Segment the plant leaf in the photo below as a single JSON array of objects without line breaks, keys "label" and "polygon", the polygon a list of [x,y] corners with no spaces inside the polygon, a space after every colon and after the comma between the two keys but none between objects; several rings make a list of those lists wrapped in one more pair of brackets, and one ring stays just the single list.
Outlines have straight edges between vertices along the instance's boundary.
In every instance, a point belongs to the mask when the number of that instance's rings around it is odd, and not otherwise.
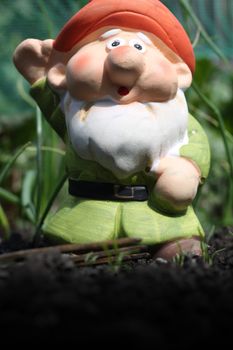
[{"label": "plant leaf", "polygon": [[4,200],[14,204],[18,204],[19,203],[19,199],[18,196],[17,196],[11,192],[4,189],[0,187],[0,198],[4,199]]},{"label": "plant leaf", "polygon": [[1,205],[0,203],[0,238],[2,234],[3,238],[4,239],[5,239],[9,238],[10,230],[9,223],[5,213]]},{"label": "plant leaf", "polygon": [[31,142],[28,142],[22,146],[10,159],[0,173],[0,184],[2,183],[8,173],[10,169],[13,165],[17,159],[25,150],[25,149],[31,145]]},{"label": "plant leaf", "polygon": [[36,174],[35,170],[28,170],[25,175],[24,180],[23,178],[21,197],[21,204],[23,208],[23,210],[29,220],[33,223],[35,223],[36,219],[35,214],[35,207],[33,201],[33,196],[35,187],[36,179]]}]

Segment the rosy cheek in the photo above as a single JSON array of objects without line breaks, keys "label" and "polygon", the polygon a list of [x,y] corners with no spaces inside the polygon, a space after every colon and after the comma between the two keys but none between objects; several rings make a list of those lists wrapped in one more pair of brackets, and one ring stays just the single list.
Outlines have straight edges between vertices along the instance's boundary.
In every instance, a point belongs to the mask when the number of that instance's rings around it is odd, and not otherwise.
[{"label": "rosy cheek", "polygon": [[91,56],[90,54],[80,54],[74,61],[72,65],[72,68],[76,71],[84,70],[88,67],[90,66]]}]

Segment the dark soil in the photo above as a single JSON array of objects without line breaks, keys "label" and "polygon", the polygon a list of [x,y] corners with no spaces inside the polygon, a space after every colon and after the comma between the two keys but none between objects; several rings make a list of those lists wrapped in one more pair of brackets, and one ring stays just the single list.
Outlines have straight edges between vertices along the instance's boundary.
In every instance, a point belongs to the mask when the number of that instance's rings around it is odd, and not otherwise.
[{"label": "dark soil", "polygon": [[[232,343],[233,328],[233,241],[232,229],[224,228],[215,233],[210,243],[210,254],[212,262],[207,263],[201,258],[186,258],[182,266],[163,261],[149,262],[142,261],[125,265],[117,272],[110,266],[77,268],[68,257],[57,254],[37,255],[24,263],[0,268],[0,325],[1,343],[19,343],[22,339],[36,345],[44,341],[58,345],[64,342],[68,345],[71,342],[75,343],[77,348],[84,342],[85,348],[92,344],[106,346],[110,349],[115,346],[130,347],[137,345],[144,347],[150,345],[154,348],[183,346],[187,348],[210,346],[220,344]],[[16,235],[11,241],[10,249],[25,248],[19,238],[16,244]],[[6,246],[1,246],[2,250],[6,250]]]}]

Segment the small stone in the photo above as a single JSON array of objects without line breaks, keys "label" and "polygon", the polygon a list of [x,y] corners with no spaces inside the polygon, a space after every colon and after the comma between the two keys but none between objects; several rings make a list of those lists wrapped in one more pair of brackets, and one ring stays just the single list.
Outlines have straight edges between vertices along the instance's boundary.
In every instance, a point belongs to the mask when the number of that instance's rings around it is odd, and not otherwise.
[{"label": "small stone", "polygon": [[161,265],[167,264],[169,262],[165,259],[161,258],[157,258],[155,259],[156,263],[157,263]]}]

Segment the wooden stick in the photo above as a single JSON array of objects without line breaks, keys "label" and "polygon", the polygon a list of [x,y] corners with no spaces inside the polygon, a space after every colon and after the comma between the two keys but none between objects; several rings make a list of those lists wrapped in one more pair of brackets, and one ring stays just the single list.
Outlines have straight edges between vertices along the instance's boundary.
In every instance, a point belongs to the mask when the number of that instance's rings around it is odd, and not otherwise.
[{"label": "wooden stick", "polygon": [[[78,262],[77,265],[79,267],[98,266],[96,265],[108,264],[112,263],[117,262],[117,258],[114,256],[112,257],[104,257],[92,262]],[[142,259],[146,259],[147,261],[151,257],[149,253],[141,253],[137,254],[134,254],[123,256],[122,259],[123,262],[128,261],[132,261]]]},{"label": "wooden stick", "polygon": [[130,238],[120,238],[122,239],[111,240],[93,243],[83,244],[71,244],[59,245],[47,247],[30,249],[26,250],[21,250],[10,253],[7,253],[0,255],[0,262],[14,261],[18,261],[23,260],[28,257],[35,254],[39,254],[55,252],[65,253],[74,252],[78,252],[87,253],[91,251],[95,251],[112,248],[125,247],[129,245],[137,245],[142,239]]},{"label": "wooden stick", "polygon": [[87,259],[90,257],[90,261],[93,260],[95,261],[95,259],[97,260],[100,258],[106,257],[111,259],[114,255],[114,257],[118,256],[123,253],[123,254],[128,255],[147,250],[147,246],[143,245],[139,245],[137,246],[129,246],[121,248],[113,249],[108,249],[100,251],[76,255],[77,254],[71,255],[71,257],[72,261],[77,262],[79,262],[84,261],[88,263]]}]

